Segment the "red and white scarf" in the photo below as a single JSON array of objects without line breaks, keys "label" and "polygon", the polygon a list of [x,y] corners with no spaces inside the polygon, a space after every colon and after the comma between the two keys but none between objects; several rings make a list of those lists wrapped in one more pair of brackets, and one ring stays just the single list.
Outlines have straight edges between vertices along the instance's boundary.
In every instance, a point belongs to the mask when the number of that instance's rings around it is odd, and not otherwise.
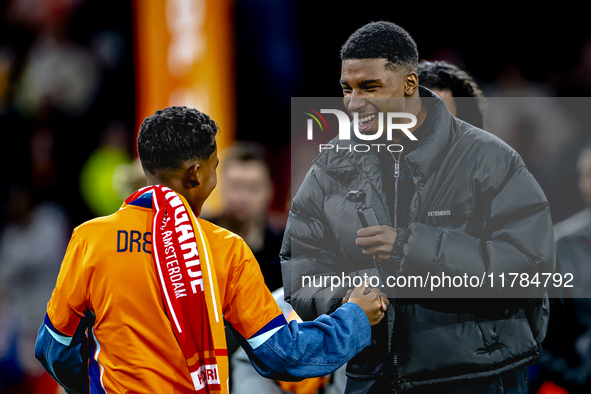
[{"label": "red and white scarf", "polygon": [[200,225],[184,197],[169,188],[159,185],[154,185],[140,189],[126,199],[124,206],[148,192],[152,191],[153,220],[152,225],[152,255],[162,294],[163,300],[172,328],[186,360],[196,393],[228,393],[228,360],[221,304],[210,247]]}]

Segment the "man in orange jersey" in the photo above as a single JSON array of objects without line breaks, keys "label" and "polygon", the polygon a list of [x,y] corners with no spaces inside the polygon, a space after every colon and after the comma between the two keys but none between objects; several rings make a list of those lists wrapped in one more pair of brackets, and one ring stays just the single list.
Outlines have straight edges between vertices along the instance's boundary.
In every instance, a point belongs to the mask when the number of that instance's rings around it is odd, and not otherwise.
[{"label": "man in orange jersey", "polygon": [[47,371],[70,393],[227,393],[228,370],[223,321],[230,323],[258,372],[273,379],[290,380],[325,375],[335,370],[368,345],[371,338],[370,326],[379,323],[388,304],[376,289],[369,291],[361,284],[350,300],[335,312],[307,323],[287,322],[266,286],[259,267],[250,250],[242,239],[229,231],[197,218],[205,201],[217,184],[216,169],[218,162],[215,139],[219,127],[208,115],[185,107],[169,107],[144,120],[138,136],[138,151],[149,186],[132,194],[117,213],[89,221],[76,228],[70,241],[52,297],[48,304],[46,318],[39,331],[35,353]]}]

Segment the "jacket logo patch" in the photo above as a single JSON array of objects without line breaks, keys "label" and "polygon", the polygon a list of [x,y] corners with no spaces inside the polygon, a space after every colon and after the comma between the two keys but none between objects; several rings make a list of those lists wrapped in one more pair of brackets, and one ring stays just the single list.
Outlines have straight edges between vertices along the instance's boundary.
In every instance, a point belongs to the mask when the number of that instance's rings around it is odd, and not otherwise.
[{"label": "jacket logo patch", "polygon": [[440,210],[436,211],[430,211],[426,214],[431,217],[436,216],[447,216],[451,215],[451,211],[449,210]]}]

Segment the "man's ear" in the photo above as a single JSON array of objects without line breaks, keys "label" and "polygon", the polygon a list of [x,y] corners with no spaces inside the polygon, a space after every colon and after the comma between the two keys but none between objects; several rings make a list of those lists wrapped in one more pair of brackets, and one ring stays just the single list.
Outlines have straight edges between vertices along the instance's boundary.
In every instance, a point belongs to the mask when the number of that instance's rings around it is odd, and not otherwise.
[{"label": "man's ear", "polygon": [[413,95],[417,90],[419,85],[419,81],[418,76],[416,72],[413,71],[406,75],[404,91],[405,96],[409,97]]},{"label": "man's ear", "polygon": [[183,188],[187,189],[191,189],[196,187],[200,185],[200,167],[198,163],[187,168],[183,174],[181,181]]}]

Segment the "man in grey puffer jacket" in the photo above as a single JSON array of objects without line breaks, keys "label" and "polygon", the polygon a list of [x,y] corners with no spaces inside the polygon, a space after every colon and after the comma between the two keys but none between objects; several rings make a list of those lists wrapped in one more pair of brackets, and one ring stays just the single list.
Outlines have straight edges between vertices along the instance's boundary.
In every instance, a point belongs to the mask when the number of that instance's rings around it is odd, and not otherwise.
[{"label": "man in grey puffer jacket", "polygon": [[[463,293],[463,298],[426,298],[412,289],[387,287],[389,299],[388,318],[373,328],[372,344],[347,364],[347,393],[419,392],[456,393],[507,393],[507,378],[519,378],[513,387],[524,392],[527,366],[538,360],[548,324],[548,299],[543,285],[509,286],[510,273],[528,274],[528,278],[553,272],[555,265],[554,238],[548,204],[543,192],[516,152],[498,138],[452,116],[438,97],[420,85],[416,73],[418,55],[414,41],[401,27],[388,22],[376,22],[364,26],[353,34],[343,46],[341,81],[346,109],[358,115],[358,130],[363,134],[375,134],[378,127],[377,114],[387,112],[407,112],[416,116],[417,124],[410,130],[419,141],[414,141],[401,134],[392,136],[393,141],[403,146],[403,152],[393,154],[384,148],[358,152],[347,147],[359,141],[334,139],[331,143],[336,148],[323,150],[306,176],[292,203],[281,254],[286,299],[304,321],[335,310],[347,296],[347,287],[302,285],[303,276],[320,279],[328,275],[378,276],[383,284],[388,276],[395,278],[416,275],[475,277],[482,278],[483,285],[479,292]],[[366,194],[365,204],[373,210],[380,225],[361,229],[356,204],[347,200],[347,192],[363,189]]]}]

